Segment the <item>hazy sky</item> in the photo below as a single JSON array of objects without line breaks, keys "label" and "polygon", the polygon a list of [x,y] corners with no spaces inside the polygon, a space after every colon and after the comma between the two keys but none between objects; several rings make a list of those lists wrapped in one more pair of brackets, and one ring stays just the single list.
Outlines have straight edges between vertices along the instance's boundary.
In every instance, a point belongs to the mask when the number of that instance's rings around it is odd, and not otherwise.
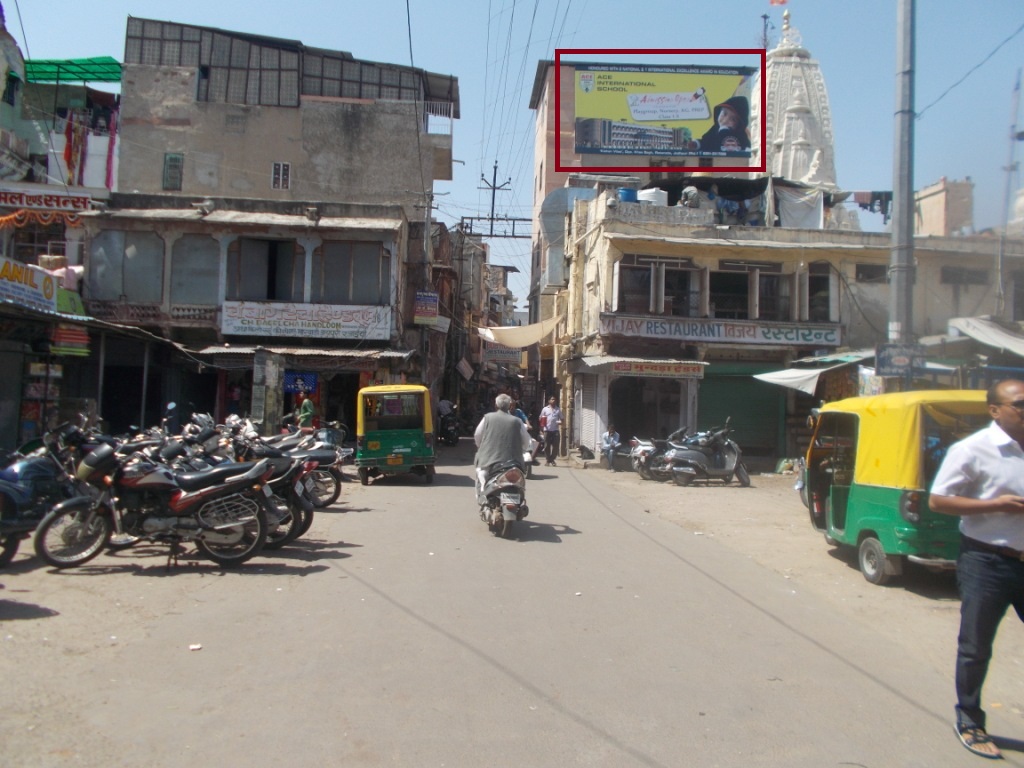
[{"label": "hazy sky", "polygon": [[[459,78],[462,117],[454,127],[455,181],[436,184],[437,217],[452,225],[463,216],[487,216],[492,196],[480,179],[490,180],[496,160],[499,185],[511,177],[509,190],[496,193],[498,215],[531,217],[533,117],[528,105],[538,60],[552,59],[557,48],[759,48],[764,14],[769,16],[769,38],[773,46],[782,28],[782,11],[788,8],[808,50],[821,64],[831,102],[838,185],[847,190],[892,189],[896,53],[896,0],[791,0],[781,7],[764,0],[412,0],[393,0],[324,0],[277,3],[266,0],[100,0],[8,0],[3,3],[8,27],[28,59],[67,58],[107,55],[123,60],[126,19],[130,15],[298,40],[307,45],[351,52],[356,58],[414,66]],[[980,229],[1002,225],[1010,156],[1014,85],[1024,61],[1024,4],[1018,0],[917,0],[916,72],[915,187],[969,177],[974,181],[975,228]],[[522,305],[528,292],[529,240],[494,240],[492,260],[517,266],[525,273],[511,284]],[[877,217],[861,214],[864,229],[879,229]],[[1024,156],[1023,144],[1015,148],[1017,158]],[[1011,175],[1014,193],[1021,179]]]}]

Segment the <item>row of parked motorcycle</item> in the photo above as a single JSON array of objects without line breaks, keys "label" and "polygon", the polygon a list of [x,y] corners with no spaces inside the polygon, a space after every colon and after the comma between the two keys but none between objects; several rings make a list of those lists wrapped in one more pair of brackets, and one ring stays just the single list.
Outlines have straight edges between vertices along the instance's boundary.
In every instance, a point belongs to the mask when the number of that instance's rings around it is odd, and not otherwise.
[{"label": "row of parked motorcycle", "polygon": [[666,440],[633,438],[630,442],[629,458],[633,469],[645,480],[672,481],[679,486],[687,486],[696,481],[718,481],[729,483],[735,478],[742,487],[750,486],[750,477],[742,458],[741,449],[731,437],[733,430],[727,417],[724,426],[689,434],[685,428],[675,431]]},{"label": "row of parked motorcycle", "polygon": [[220,426],[207,414],[193,414],[179,435],[170,435],[167,425],[177,406],[171,402],[160,426],[119,438],[68,421],[45,434],[38,446],[0,456],[0,568],[12,561],[22,541],[32,538],[36,554],[52,567],[66,568],[87,563],[106,549],[124,549],[144,540],[168,545],[168,566],[190,542],[204,556],[226,568],[242,564],[262,550],[282,548],[310,530],[315,509],[333,504],[341,494],[342,464],[351,459],[352,449],[344,447],[345,431],[336,424],[311,432],[260,437],[255,423],[233,416]]}]

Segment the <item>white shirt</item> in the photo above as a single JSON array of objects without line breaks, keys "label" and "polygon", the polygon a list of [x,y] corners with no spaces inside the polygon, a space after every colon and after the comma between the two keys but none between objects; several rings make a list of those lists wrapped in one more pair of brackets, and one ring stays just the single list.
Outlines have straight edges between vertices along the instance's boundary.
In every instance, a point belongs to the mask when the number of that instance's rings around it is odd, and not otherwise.
[{"label": "white shirt", "polygon": [[[1005,494],[1024,496],[1024,449],[993,421],[989,426],[952,445],[949,449],[932,484],[931,494],[945,496],[959,496],[980,499],[992,499]],[[967,537],[990,544],[1024,550],[1024,515],[998,512],[961,516],[960,531]]]}]

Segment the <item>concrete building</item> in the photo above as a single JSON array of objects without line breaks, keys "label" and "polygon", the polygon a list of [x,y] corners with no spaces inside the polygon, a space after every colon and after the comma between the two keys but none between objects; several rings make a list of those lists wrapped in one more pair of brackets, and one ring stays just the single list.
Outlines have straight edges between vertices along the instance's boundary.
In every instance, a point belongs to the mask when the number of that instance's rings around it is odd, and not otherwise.
[{"label": "concrete building", "polygon": [[[574,174],[552,172],[552,142],[571,142],[571,115],[553,113],[553,80],[542,62],[530,106],[537,110],[536,183],[531,319],[564,318],[545,369],[569,416],[568,445],[594,449],[610,420],[623,435],[664,436],[681,426],[704,429],[730,418],[747,456],[766,464],[783,455],[795,455],[806,412],[821,400],[857,394],[856,370],[848,365],[873,356],[874,345],[885,342],[889,308],[890,235],[863,232],[836,178],[830,111],[824,77],[786,14],[780,43],[767,54],[767,97],[764,108],[751,111],[752,156],[764,155],[768,174],[725,172],[664,173],[656,169],[634,176],[589,174],[584,162]],[[915,242],[914,334],[939,336],[935,354],[942,354],[948,324],[952,318],[997,313],[1001,305],[1015,312],[1024,243],[1006,244],[997,260],[997,242],[992,238],[918,237]],[[809,358],[833,367],[812,397],[754,378]],[[767,144],[759,145],[761,120],[766,121]]]},{"label": "concrete building", "polygon": [[152,387],[161,398],[193,403],[220,416],[233,411],[251,412],[272,428],[300,389],[312,396],[323,419],[352,418],[357,388],[371,382],[419,381],[438,389],[445,371],[445,325],[436,323],[440,297],[452,291],[451,253],[447,229],[428,220],[434,180],[451,178],[451,127],[459,111],[458,80],[419,69],[356,59],[347,52],[309,48],[300,42],[193,25],[129,17],[118,122],[120,145],[117,189],[104,207],[83,216],[86,235],[85,300],[93,316],[152,330],[188,350],[198,365],[182,372],[153,361]]}]

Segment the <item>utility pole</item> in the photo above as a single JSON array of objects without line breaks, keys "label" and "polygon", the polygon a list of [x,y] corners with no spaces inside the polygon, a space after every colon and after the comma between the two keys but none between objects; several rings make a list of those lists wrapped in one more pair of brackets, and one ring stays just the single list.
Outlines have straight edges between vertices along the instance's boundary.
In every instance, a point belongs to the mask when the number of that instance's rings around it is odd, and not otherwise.
[{"label": "utility pole", "polygon": [[1008,226],[1011,188],[1015,172],[1019,169],[1015,159],[1016,142],[1024,138],[1024,133],[1017,132],[1017,124],[1021,79],[1021,70],[1018,69],[1015,87],[1013,92],[1011,116],[1009,158],[1008,162],[1004,169],[1006,173],[1006,180],[1002,213],[1001,230],[999,236],[999,242],[996,265],[996,302],[995,317],[1002,318],[1005,308],[1005,294],[1003,282],[1004,254],[1006,231]]},{"label": "utility pole", "polygon": [[912,297],[914,268],[913,242],[914,222],[913,158],[914,140],[914,34],[915,0],[899,0],[897,26],[897,63],[895,139],[894,144],[893,225],[891,241],[890,274],[890,303],[888,337],[889,343],[907,343],[912,341],[913,329]]},{"label": "utility pole", "polygon": [[491,189],[490,228],[490,236],[494,236],[495,202],[496,191],[500,190],[507,191],[511,182],[510,176],[502,185],[497,185],[496,179],[498,165],[495,160],[493,171],[493,181],[489,183],[481,173],[481,180],[486,186],[479,189]]}]

